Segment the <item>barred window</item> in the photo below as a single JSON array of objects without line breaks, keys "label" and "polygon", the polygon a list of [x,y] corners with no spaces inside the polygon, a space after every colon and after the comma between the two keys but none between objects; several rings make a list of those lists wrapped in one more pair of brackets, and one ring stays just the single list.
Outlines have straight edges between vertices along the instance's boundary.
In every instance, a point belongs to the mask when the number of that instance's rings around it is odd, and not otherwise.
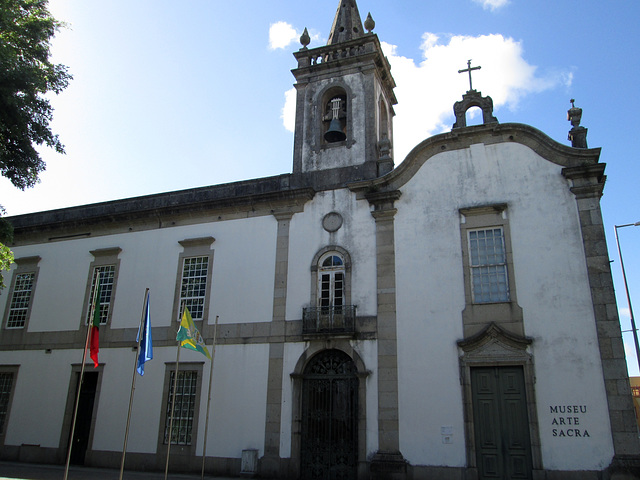
[{"label": "barred window", "polygon": [[27,317],[34,284],[35,273],[31,272],[29,273],[17,274],[15,280],[10,305],[6,328],[24,328]]},{"label": "barred window", "polygon": [[175,371],[170,371],[170,383],[166,405],[167,407],[165,418],[164,438],[163,443],[167,444],[169,440],[169,430],[171,422],[172,406],[174,388],[176,388],[175,397],[175,407],[173,410],[173,421],[171,431],[171,444],[182,445],[191,445],[195,411],[197,387],[197,371],[192,370],[190,371],[179,371],[178,375],[177,388],[175,384]]},{"label": "barred window", "polygon": [[98,275],[100,275],[100,296],[99,300],[100,310],[100,324],[104,325],[107,323],[110,313],[116,266],[114,265],[104,265],[94,267],[92,278],[92,282],[89,299],[89,304],[87,310],[87,324],[91,321],[92,306]]},{"label": "barred window", "polygon": [[189,310],[194,320],[202,320],[204,315],[204,310],[207,285],[207,280],[209,261],[209,256],[199,256],[195,257],[189,257],[184,259],[181,282],[180,301],[180,306],[185,305]]},{"label": "barred window", "polygon": [[10,400],[14,377],[13,373],[2,372],[4,373],[0,373],[0,435],[5,434],[5,425],[10,404]]},{"label": "barred window", "polygon": [[507,274],[507,268],[503,229],[499,227],[469,231],[469,250],[473,300],[474,303],[509,302],[509,294]]}]

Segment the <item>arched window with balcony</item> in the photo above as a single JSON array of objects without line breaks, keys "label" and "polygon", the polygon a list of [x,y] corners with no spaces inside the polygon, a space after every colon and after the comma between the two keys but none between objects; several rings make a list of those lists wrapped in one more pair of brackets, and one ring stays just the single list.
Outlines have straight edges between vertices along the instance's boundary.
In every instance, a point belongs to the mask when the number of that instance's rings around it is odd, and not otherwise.
[{"label": "arched window with balcony", "polygon": [[355,331],[355,306],[351,305],[350,286],[351,265],[350,258],[346,250],[336,246],[331,246],[323,249],[315,255],[311,268],[312,278],[312,286],[310,307],[305,308],[303,314],[303,332],[308,333],[351,333]]}]

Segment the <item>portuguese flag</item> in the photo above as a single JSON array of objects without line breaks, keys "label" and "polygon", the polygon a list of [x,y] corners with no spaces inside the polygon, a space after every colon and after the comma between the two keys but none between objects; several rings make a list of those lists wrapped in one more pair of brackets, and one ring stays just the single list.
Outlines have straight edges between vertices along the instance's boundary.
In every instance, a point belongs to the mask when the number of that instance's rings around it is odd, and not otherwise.
[{"label": "portuguese flag", "polygon": [[90,329],[90,357],[94,363],[94,368],[98,368],[99,336],[100,314],[100,276],[98,273],[96,281],[95,292],[93,300],[93,314],[91,318]]}]

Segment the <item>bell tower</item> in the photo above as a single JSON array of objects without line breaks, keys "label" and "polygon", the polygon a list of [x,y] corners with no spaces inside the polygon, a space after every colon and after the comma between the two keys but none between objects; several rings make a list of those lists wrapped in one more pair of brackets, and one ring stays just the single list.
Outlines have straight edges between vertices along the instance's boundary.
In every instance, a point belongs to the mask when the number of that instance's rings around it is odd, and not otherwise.
[{"label": "bell tower", "polygon": [[369,13],[363,26],[355,0],[340,0],[327,45],[310,49],[306,46],[311,42],[306,29],[301,38],[302,49],[294,53],[298,66],[292,72],[296,79],[295,87],[297,91],[293,173],[304,178],[303,182],[322,187],[341,185],[353,181],[375,178],[393,170],[393,138],[392,119],[395,114],[393,108],[397,101],[393,91],[395,83],[390,72],[390,64],[383,54],[378,36],[371,32],[376,25]]}]

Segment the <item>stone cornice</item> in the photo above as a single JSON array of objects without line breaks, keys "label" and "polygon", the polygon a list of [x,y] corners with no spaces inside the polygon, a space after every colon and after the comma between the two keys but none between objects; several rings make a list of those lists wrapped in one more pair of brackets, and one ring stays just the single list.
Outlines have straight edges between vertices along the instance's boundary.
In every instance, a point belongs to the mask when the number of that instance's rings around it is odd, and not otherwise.
[{"label": "stone cornice", "polygon": [[593,164],[589,165],[565,168],[562,171],[563,176],[572,181],[571,191],[578,198],[597,197],[601,197],[603,192],[604,186],[606,179],[606,174],[604,176],[605,164]]},{"label": "stone cornice", "polygon": [[456,130],[431,137],[416,146],[396,169],[384,176],[371,180],[351,183],[347,186],[361,198],[368,192],[378,192],[395,190],[399,189],[412,178],[425,162],[441,152],[465,149],[475,144],[482,143],[489,145],[501,143],[518,143],[528,147],[541,156],[551,162],[566,168],[579,167],[598,164],[601,148],[577,149],[558,143],[537,129],[527,125],[514,123],[473,126],[455,129]]},{"label": "stone cornice", "polygon": [[305,203],[314,197],[315,190],[309,187],[295,188],[290,185],[291,174],[279,176],[138,197],[22,215],[8,218],[14,227],[15,244],[21,244],[23,240],[33,234],[48,236],[49,240],[58,238],[62,239],[82,235],[88,236],[98,234],[96,229],[110,229],[114,231],[125,231],[172,226],[181,222],[192,223],[206,219],[211,220],[222,219],[221,215],[251,216],[271,214],[288,210],[301,211]]},{"label": "stone cornice", "polygon": [[103,248],[89,251],[91,252],[89,253],[95,257],[93,258],[111,256],[116,256],[123,250],[119,247],[114,247],[110,248]]},{"label": "stone cornice", "polygon": [[181,246],[185,248],[202,247],[210,247],[216,239],[213,237],[209,236],[207,237],[203,237],[187,239],[179,241],[178,242]]},{"label": "stone cornice", "polygon": [[398,189],[393,191],[367,192],[364,196],[371,205],[379,206],[387,204],[392,204],[401,197],[401,193]]}]

